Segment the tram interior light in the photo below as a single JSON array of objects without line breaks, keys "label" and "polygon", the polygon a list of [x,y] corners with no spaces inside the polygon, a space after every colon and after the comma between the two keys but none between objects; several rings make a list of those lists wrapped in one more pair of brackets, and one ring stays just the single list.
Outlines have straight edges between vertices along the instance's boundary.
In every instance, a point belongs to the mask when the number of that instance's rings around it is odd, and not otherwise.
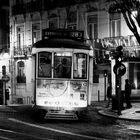
[{"label": "tram interior light", "polygon": [[64,52],[62,53],[57,53],[54,55],[59,56],[72,56],[72,54],[68,52]]}]

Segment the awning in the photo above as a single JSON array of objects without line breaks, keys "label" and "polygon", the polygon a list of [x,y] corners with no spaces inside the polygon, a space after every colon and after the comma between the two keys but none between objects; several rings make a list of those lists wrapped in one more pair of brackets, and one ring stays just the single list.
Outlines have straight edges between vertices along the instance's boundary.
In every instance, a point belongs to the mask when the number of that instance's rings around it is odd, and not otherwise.
[{"label": "awning", "polygon": [[99,73],[105,73],[103,72],[107,71],[107,73],[111,73],[111,64],[109,63],[102,63],[104,64],[99,64],[95,65],[97,66],[97,71],[99,71]]}]

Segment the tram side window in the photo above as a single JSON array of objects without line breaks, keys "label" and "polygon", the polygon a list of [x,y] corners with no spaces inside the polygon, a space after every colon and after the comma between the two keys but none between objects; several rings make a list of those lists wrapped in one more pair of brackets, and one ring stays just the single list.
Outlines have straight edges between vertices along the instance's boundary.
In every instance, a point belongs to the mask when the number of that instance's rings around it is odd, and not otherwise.
[{"label": "tram side window", "polygon": [[67,52],[63,53],[55,53],[54,56],[54,78],[71,78],[71,68],[72,60],[71,62],[72,58],[72,55],[70,53],[66,53]]},{"label": "tram side window", "polygon": [[87,77],[87,55],[82,53],[78,53],[74,54],[74,73],[73,74],[75,79],[78,78],[76,79],[81,78],[86,79]]},{"label": "tram side window", "polygon": [[52,58],[52,54],[48,52],[41,52],[39,53],[38,66],[38,76],[40,77],[44,77],[51,78],[51,66]]}]

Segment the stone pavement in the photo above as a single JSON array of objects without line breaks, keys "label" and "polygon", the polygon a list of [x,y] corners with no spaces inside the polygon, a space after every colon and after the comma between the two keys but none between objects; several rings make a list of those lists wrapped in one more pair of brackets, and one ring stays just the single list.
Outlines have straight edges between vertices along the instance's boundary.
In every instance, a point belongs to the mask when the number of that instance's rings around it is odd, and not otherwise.
[{"label": "stone pavement", "polygon": [[98,113],[101,115],[114,118],[117,119],[119,119],[131,121],[140,121],[140,102],[136,102],[132,103],[132,108],[128,109],[121,110],[121,115],[118,115],[118,110],[112,110],[111,106],[108,108],[107,109],[105,105],[102,109],[99,109]]},{"label": "stone pavement", "polygon": [[[89,111],[91,111],[95,109],[97,109],[99,114],[107,117],[112,117],[116,119],[130,120],[133,121],[140,121],[140,102],[133,102],[132,104],[132,108],[128,109],[125,109],[121,111],[121,115],[118,115],[118,111],[117,110],[113,110],[112,111],[111,106],[108,108],[106,108],[107,102],[108,101],[101,101],[99,102],[92,102],[92,104],[89,108]],[[0,112],[12,112],[16,113],[23,112],[27,112],[32,110],[32,105],[28,105],[16,104],[12,104],[10,105],[0,105]]]}]

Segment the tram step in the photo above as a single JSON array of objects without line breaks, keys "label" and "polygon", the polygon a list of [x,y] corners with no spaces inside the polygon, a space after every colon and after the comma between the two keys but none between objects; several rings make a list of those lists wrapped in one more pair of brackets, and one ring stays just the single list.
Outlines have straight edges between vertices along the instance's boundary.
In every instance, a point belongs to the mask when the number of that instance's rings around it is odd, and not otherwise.
[{"label": "tram step", "polygon": [[76,114],[67,113],[63,114],[57,113],[46,113],[45,118],[46,119],[56,119],[69,120],[78,120],[78,118]]}]

